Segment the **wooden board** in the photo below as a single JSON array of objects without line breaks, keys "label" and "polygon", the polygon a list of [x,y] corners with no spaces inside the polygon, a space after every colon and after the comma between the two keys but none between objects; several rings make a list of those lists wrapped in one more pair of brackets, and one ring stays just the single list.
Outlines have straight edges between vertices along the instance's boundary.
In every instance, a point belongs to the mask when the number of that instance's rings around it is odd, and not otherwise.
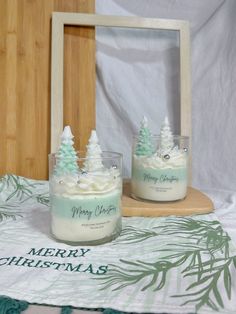
[{"label": "wooden board", "polygon": [[[95,0],[0,0],[0,123],[0,175],[11,173],[37,179],[48,179],[48,154],[50,150],[50,107],[51,27],[51,17],[53,11],[68,12],[75,12],[94,13]],[[85,140],[80,142],[76,140],[76,149],[84,148],[89,132],[95,125],[95,46],[94,42],[95,32],[92,28],[85,27],[67,26],[65,32],[64,101],[64,123],[71,125],[76,137],[82,136]],[[78,89],[78,78],[84,85]],[[84,110],[89,119],[81,118],[85,115]],[[85,99],[85,92],[90,94]],[[83,134],[81,127],[85,130]],[[84,61],[88,59],[90,63]]]},{"label": "wooden board", "polygon": [[172,202],[153,202],[139,201],[134,199],[130,196],[131,188],[130,181],[125,181],[123,187],[122,210],[122,216],[167,216],[171,215],[182,216],[196,214],[203,214],[213,212],[214,208],[212,201],[204,194],[198,190],[188,186],[188,190],[186,198],[183,200]]}]

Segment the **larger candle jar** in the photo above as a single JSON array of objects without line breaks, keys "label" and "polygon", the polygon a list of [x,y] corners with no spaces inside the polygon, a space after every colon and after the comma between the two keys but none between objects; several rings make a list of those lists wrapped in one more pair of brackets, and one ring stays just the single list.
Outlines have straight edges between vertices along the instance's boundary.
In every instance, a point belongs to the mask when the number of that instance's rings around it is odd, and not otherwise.
[{"label": "larger candle jar", "polygon": [[61,161],[60,157],[54,154],[49,155],[50,175],[49,181],[50,187],[51,230],[52,235],[58,240],[70,244],[94,245],[108,242],[116,238],[121,233],[121,206],[122,186],[121,169],[122,157],[120,154],[111,152],[103,152],[99,158],[84,158],[82,152],[72,158],[64,158]]},{"label": "larger candle jar", "polygon": [[172,134],[171,138],[165,139],[160,136],[150,136],[147,142],[143,141],[140,144],[140,137],[135,137],[134,139],[132,161],[132,176],[131,183],[132,195],[134,198],[154,201],[175,201],[185,198],[187,192],[188,172],[188,146],[189,138],[185,136],[173,136]]}]

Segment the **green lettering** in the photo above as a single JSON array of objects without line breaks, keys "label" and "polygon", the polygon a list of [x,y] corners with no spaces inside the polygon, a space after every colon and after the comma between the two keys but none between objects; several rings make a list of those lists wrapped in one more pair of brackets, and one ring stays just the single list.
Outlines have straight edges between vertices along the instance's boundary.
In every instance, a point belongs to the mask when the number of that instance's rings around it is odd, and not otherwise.
[{"label": "green lettering", "polygon": [[34,266],[36,269],[38,266],[40,267],[42,267],[38,265],[40,265],[42,261],[43,260],[40,260],[38,261],[37,262]]},{"label": "green lettering", "polygon": [[41,256],[54,256],[54,252],[56,250],[53,248],[46,248],[44,254]]},{"label": "green lettering", "polygon": [[53,262],[51,265],[53,266],[56,265],[55,269],[58,270],[60,270],[58,269],[62,266],[66,266],[65,265],[64,263],[60,264],[60,263]]},{"label": "green lettering", "polygon": [[107,266],[103,265],[101,267],[100,265],[96,273],[98,275],[100,275],[105,274],[108,270],[108,264]]},{"label": "green lettering", "polygon": [[9,265],[14,264],[18,266],[19,265],[18,262],[19,264],[22,260],[23,259],[25,258],[23,257],[18,257],[20,258],[16,257],[12,257],[9,261],[7,265]]},{"label": "green lettering", "polygon": [[[9,259],[9,257],[7,258],[0,258],[0,266],[6,265]],[[7,260],[5,262],[1,263],[2,260]]]},{"label": "green lettering", "polygon": [[56,256],[60,255],[60,257],[64,258],[65,256],[63,255],[67,252],[66,251],[65,249],[57,249],[57,251],[55,255]]},{"label": "green lettering", "polygon": [[80,249],[82,254],[80,255],[84,257],[86,253],[90,251],[92,249],[84,249],[82,248]]},{"label": "green lettering", "polygon": [[35,262],[33,261],[35,260],[25,258],[24,262],[20,265],[23,266],[34,267],[30,265]]},{"label": "green lettering", "polygon": [[37,249],[33,248],[26,254],[31,255],[39,255],[37,256],[43,255],[42,252],[44,249],[45,248],[42,248],[37,251],[35,250]]},{"label": "green lettering", "polygon": [[73,267],[73,266],[71,263],[67,263],[67,265],[65,269],[65,271],[74,271],[79,272],[81,267],[83,264],[80,264]]},{"label": "green lettering", "polygon": [[36,249],[35,248],[31,248],[31,249],[27,254],[31,255],[44,256],[54,256],[54,253],[55,249],[53,248],[42,248],[36,251]]},{"label": "green lettering", "polygon": [[53,262],[48,261],[44,261],[42,265],[41,264],[40,268],[49,268]]},{"label": "green lettering", "polygon": [[93,268],[92,264],[88,264],[90,265],[82,272],[87,272],[87,271],[91,273],[92,274],[97,274],[93,272]]},{"label": "green lettering", "polygon": [[79,257],[79,255],[77,255],[78,251],[77,249],[75,250],[69,250],[69,255],[68,253],[67,257],[72,257],[70,256],[75,257]]}]

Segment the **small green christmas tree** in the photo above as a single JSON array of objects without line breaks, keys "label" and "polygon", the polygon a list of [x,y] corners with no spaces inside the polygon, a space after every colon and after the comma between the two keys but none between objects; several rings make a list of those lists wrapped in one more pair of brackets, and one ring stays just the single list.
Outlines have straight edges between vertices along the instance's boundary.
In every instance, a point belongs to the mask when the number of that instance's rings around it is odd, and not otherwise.
[{"label": "small green christmas tree", "polygon": [[163,153],[168,152],[174,147],[174,142],[172,132],[170,126],[169,121],[167,117],[165,117],[164,121],[161,128],[160,135],[160,146],[161,150]]},{"label": "small green christmas tree", "polygon": [[65,175],[70,175],[77,174],[79,169],[77,162],[77,155],[73,145],[74,144],[73,139],[74,136],[72,135],[71,130],[69,126],[66,126],[63,131],[61,138],[61,144],[58,151],[56,155],[56,165],[54,170],[54,174],[58,176]]},{"label": "small green christmas tree", "polygon": [[102,150],[99,144],[99,141],[95,130],[92,130],[87,147],[86,159],[84,163],[84,168],[83,170],[88,172],[101,170],[103,168],[102,159]]},{"label": "small green christmas tree", "polygon": [[148,127],[147,119],[144,115],[144,117],[141,123],[141,127],[139,131],[139,134],[137,143],[135,151],[135,155],[140,156],[151,156],[154,152],[154,147],[152,141],[152,135],[150,130]]}]

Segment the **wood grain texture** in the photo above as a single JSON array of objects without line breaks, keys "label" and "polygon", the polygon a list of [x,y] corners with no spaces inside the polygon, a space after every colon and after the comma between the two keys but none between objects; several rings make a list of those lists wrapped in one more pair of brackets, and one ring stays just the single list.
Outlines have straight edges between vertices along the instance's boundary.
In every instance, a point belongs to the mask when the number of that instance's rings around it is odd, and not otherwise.
[{"label": "wood grain texture", "polygon": [[[51,17],[52,11],[94,13],[94,0],[0,0],[0,118],[0,175],[11,173],[37,179],[46,179],[48,175],[48,154],[50,150],[50,97]],[[66,73],[64,101],[65,105],[65,123],[72,125],[75,133],[79,132],[79,123],[76,117],[81,101],[81,94],[76,87],[76,83],[71,84],[75,70],[71,64],[71,49],[75,57],[77,53],[78,43],[82,38],[78,35],[76,27],[70,27],[70,31],[66,31],[65,55]],[[83,76],[87,83],[91,81],[86,75],[90,77],[91,73],[81,66],[81,58],[75,58],[73,64],[77,71],[77,78]],[[87,108],[94,114],[94,100],[91,95]],[[86,28],[86,36],[94,38],[94,30]],[[89,119],[87,129],[94,128],[94,121]]]},{"label": "wood grain texture", "polygon": [[95,84],[96,80],[95,73],[95,41],[93,36],[95,29],[92,27],[77,27],[65,26],[64,46],[70,48],[65,50],[64,65],[64,105],[64,117],[63,121],[64,125],[70,124],[72,127],[72,131],[75,137],[75,147],[81,150],[85,150],[91,132],[91,128],[95,128],[95,119],[96,115],[95,110]]},{"label": "wood grain texture", "polygon": [[198,190],[188,186],[188,190],[186,198],[183,200],[172,202],[150,202],[140,201],[136,200],[131,197],[131,190],[130,181],[125,181],[124,183],[122,203],[122,216],[147,216],[151,217],[160,216],[167,216],[171,215],[182,216],[197,214],[204,214],[212,212],[214,208],[212,201],[204,194]]},{"label": "wood grain texture", "polygon": [[180,116],[181,135],[188,136],[189,138],[189,164],[188,181],[191,185],[192,177],[192,129],[191,114],[192,110],[191,101],[191,78],[190,45],[190,27],[189,22],[186,21],[182,28],[179,39],[180,43],[180,82],[181,92],[180,97],[181,109],[180,113],[181,117]]}]

